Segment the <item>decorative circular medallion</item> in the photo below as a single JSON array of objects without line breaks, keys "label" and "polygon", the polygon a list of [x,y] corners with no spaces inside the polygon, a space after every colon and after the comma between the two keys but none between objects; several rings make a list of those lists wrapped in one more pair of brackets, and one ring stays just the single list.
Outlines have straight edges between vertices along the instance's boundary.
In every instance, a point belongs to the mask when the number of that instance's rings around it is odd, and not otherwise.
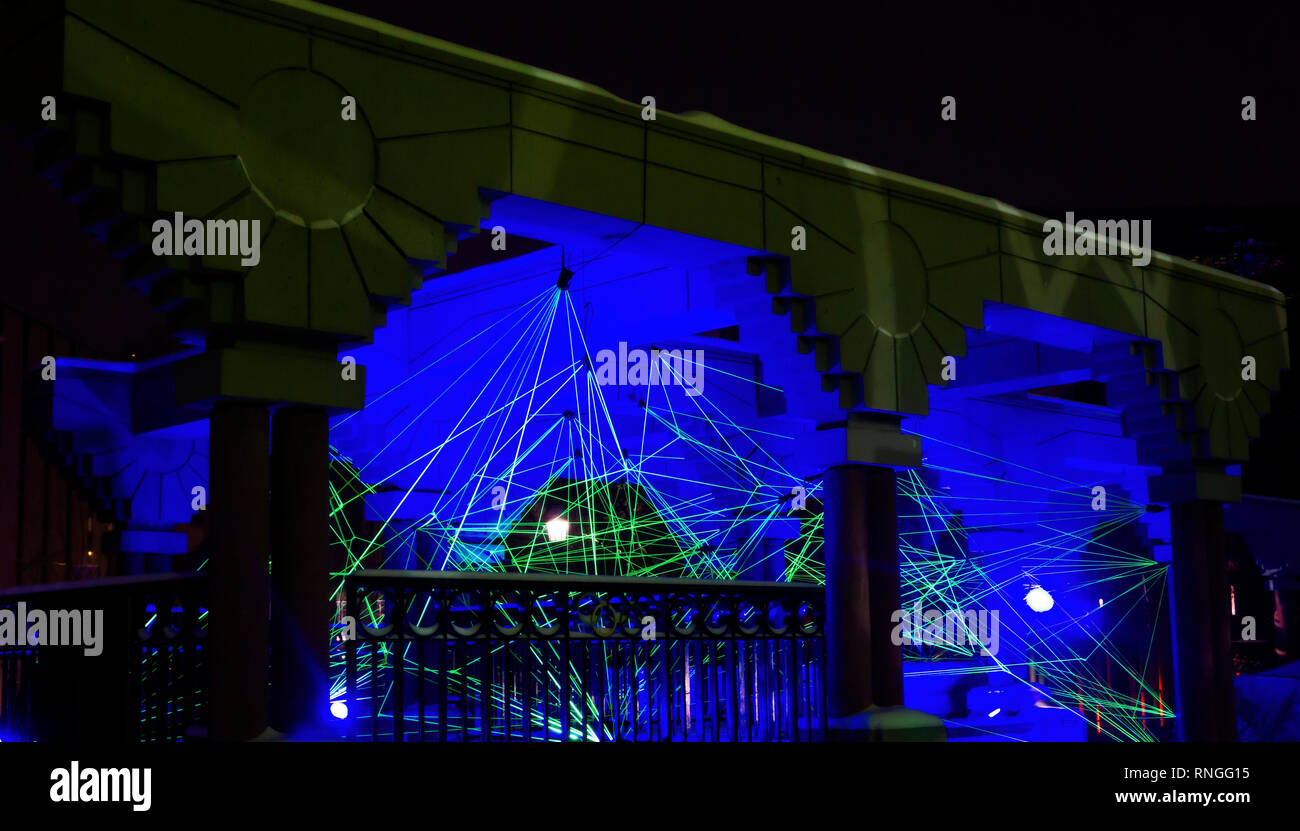
[{"label": "decorative circular medallion", "polygon": [[888,221],[879,221],[870,226],[863,235],[862,252],[866,282],[859,294],[865,291],[865,297],[858,297],[871,322],[883,334],[898,338],[908,336],[922,324],[928,305],[928,277],[922,256],[912,239],[900,226]]},{"label": "decorative circular medallion", "polygon": [[372,192],[375,175],[374,133],[358,108],[355,121],[342,118],[345,90],[323,75],[303,69],[285,69],[268,74],[259,80],[240,109],[240,159],[253,189],[281,217],[307,227],[343,226],[362,211]]},{"label": "decorative circular medallion", "polygon": [[1201,331],[1221,333],[1218,339],[1202,335],[1200,341],[1201,361],[1208,390],[1222,401],[1231,402],[1242,393],[1242,360],[1246,352],[1238,332],[1236,324],[1229,315],[1215,308],[1202,314]]}]

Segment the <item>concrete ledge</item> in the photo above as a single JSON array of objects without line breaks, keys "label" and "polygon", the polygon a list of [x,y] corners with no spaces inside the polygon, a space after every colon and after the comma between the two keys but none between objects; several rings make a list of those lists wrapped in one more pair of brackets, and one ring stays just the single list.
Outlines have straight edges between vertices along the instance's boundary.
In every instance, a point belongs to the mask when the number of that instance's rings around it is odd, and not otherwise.
[{"label": "concrete ledge", "polygon": [[343,365],[331,354],[306,354],[290,350],[263,349],[241,346],[212,349],[174,364],[175,401],[178,406],[204,404],[223,398],[289,403],[323,407],[331,413],[346,412],[363,409],[365,400],[365,367],[357,365],[355,381],[342,378]]},{"label": "concrete ledge", "polygon": [[946,742],[946,731],[942,719],[924,712],[904,707],[871,708],[850,716],[830,720],[830,736],[833,741],[867,742],[910,741]]}]

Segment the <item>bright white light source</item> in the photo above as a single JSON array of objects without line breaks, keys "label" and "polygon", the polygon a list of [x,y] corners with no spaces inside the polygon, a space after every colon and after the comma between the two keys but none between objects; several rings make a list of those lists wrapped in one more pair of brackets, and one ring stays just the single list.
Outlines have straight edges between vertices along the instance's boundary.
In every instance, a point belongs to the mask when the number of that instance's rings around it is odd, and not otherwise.
[{"label": "bright white light source", "polygon": [[568,535],[569,523],[564,517],[560,516],[547,522],[545,525],[548,541],[553,542],[557,542],[566,540]]},{"label": "bright white light source", "polygon": [[1054,600],[1048,591],[1039,586],[1033,586],[1026,595],[1024,599],[1028,605],[1033,611],[1042,613],[1048,611],[1054,607]]},{"label": "bright white light source", "polygon": [[331,702],[330,707],[330,711],[333,716],[338,719],[346,719],[348,714],[348,708],[346,702],[339,700]]},{"label": "bright white light source", "polygon": [[988,713],[988,718],[992,718],[996,716],[1001,712],[1001,708],[998,708]]}]

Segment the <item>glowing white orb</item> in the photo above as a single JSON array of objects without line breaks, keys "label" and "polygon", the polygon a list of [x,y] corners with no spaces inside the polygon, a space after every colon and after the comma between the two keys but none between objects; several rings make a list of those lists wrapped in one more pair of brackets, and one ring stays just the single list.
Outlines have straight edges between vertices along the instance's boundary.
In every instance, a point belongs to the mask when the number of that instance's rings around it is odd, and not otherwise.
[{"label": "glowing white orb", "polygon": [[1040,586],[1034,586],[1029,590],[1024,599],[1028,605],[1033,611],[1042,613],[1048,611],[1054,607],[1054,600],[1049,592]]},{"label": "glowing white orb", "polygon": [[346,719],[348,712],[348,708],[346,702],[340,700],[331,702],[330,707],[330,712],[335,718],[342,719]]},{"label": "glowing white orb", "polygon": [[553,542],[563,541],[567,539],[569,527],[569,523],[564,517],[560,516],[547,522],[545,525],[548,541]]}]

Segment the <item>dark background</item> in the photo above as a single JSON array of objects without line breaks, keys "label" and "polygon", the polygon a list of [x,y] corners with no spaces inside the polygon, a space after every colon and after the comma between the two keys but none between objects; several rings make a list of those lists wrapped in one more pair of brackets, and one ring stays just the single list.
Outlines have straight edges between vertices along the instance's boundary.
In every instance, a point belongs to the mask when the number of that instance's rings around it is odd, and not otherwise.
[{"label": "dark background", "polygon": [[[488,6],[458,9],[425,0],[329,0],[332,6],[595,84],[626,100],[653,94],[660,109],[675,113],[702,109],[741,126],[861,162],[996,198],[1045,215],[1085,206],[1128,208],[1159,205],[1248,206],[1295,204],[1300,168],[1294,161],[1300,129],[1300,61],[1296,15],[1249,12],[1236,3],[1230,12],[1165,15],[1136,12],[1131,5],[1084,4],[1066,13],[989,8],[960,12],[944,4],[908,4],[917,11],[884,10],[877,4],[760,4],[724,10],[651,4]],[[940,121],[940,98],[957,97],[958,121]],[[1242,96],[1257,98],[1258,121],[1240,120]]]}]

